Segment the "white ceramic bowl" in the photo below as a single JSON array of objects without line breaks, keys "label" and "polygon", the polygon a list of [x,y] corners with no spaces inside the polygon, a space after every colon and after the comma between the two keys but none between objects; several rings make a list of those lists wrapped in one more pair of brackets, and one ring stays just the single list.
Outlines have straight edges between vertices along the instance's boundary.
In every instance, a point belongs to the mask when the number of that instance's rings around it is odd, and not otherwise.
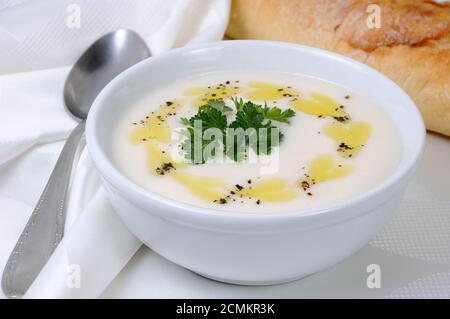
[{"label": "white ceramic bowl", "polygon": [[[134,234],[155,251],[175,263],[207,277],[226,282],[245,284],[273,284],[297,279],[321,270],[334,264],[353,254],[368,242],[381,227],[400,203],[402,195],[416,168],[423,148],[425,133],[422,119],[414,103],[395,83],[371,68],[348,58],[315,48],[275,42],[255,41],[223,41],[186,47],[143,61],[121,74],[108,85],[95,100],[87,122],[87,146],[94,162],[102,177],[111,203],[126,225]],[[402,147],[402,159],[396,171],[380,185],[354,198],[319,208],[287,213],[252,214],[218,211],[193,206],[172,200],[143,189],[121,173],[111,159],[111,131],[118,119],[135,98],[174,80],[198,74],[224,70],[263,70],[304,74],[332,81],[362,94],[386,109],[400,132]]]}]

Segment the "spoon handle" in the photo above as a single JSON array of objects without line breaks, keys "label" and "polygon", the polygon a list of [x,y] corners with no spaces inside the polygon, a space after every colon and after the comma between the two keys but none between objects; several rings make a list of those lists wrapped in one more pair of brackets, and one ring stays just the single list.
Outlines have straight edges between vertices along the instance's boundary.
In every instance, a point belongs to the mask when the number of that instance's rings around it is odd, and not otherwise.
[{"label": "spoon handle", "polygon": [[4,293],[10,298],[19,298],[23,296],[44,266],[51,255],[63,237],[66,213],[66,197],[74,160],[74,159],[80,139],[83,135],[86,123],[82,120],[72,132],[66,142],[42,194],[8,260],[3,273],[2,286]]}]

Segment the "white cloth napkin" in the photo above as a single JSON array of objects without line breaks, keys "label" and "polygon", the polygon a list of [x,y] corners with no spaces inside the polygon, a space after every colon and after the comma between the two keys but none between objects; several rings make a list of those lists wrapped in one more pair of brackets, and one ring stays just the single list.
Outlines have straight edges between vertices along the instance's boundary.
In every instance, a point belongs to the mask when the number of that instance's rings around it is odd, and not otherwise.
[{"label": "white cloth napkin", "polygon": [[[144,38],[153,54],[158,54],[175,47],[197,42],[217,40],[222,39],[228,20],[230,0],[131,0],[49,0],[43,1],[21,0],[0,0],[0,80],[0,269],[4,268],[7,259],[45,185],[65,139],[76,123],[64,108],[62,97],[63,84],[70,67],[89,44],[105,33],[121,28],[132,28]],[[71,184],[65,237],[25,296],[29,298],[97,298],[140,247],[141,243],[124,226],[110,207],[88,155],[81,145],[80,158]]]}]

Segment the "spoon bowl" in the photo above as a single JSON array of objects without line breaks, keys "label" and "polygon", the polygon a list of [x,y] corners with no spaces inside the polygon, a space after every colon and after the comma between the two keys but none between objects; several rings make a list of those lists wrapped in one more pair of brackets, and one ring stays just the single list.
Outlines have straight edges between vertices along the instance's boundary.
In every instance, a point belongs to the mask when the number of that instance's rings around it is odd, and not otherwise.
[{"label": "spoon bowl", "polygon": [[64,92],[64,102],[70,113],[80,119],[86,119],[89,110],[98,93],[114,78],[123,71],[138,62],[150,56],[150,52],[145,43],[139,35],[133,31],[122,29],[103,36],[92,45],[88,49],[78,60],[73,67],[70,72],[65,83]]}]

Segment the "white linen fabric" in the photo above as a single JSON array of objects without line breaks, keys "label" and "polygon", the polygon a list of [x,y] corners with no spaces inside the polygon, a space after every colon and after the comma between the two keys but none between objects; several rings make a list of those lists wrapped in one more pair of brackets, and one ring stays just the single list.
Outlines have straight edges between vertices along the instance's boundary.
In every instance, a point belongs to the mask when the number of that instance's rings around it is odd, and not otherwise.
[{"label": "white linen fabric", "polygon": [[[120,28],[133,29],[143,37],[154,55],[162,53],[172,48],[198,42],[218,40],[222,39],[228,20],[230,0],[133,0],[47,0],[43,1],[23,0],[0,0],[0,269],[4,268],[8,257],[45,185],[65,139],[76,123],[64,108],[62,97],[63,84],[71,66],[87,47],[101,35]],[[32,298],[97,298],[142,244],[124,226],[112,210],[100,185],[99,179],[84,148],[80,146],[80,158],[71,184],[65,237],[25,297]],[[81,286],[75,280],[79,269],[81,277]]]}]

